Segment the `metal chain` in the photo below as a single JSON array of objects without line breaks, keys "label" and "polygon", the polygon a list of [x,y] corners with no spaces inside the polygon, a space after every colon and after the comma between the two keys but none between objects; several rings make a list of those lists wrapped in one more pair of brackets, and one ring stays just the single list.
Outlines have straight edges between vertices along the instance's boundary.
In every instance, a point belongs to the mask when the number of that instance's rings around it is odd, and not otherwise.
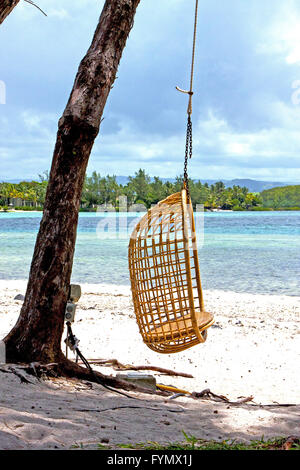
[{"label": "metal chain", "polygon": [[186,142],[185,154],[184,167],[184,175],[183,179],[184,181],[184,185],[186,189],[188,197],[189,199],[189,190],[188,173],[187,169],[188,165],[188,160],[192,158],[192,153],[193,149],[192,144],[192,122],[191,117],[192,116],[188,115],[187,125]]}]

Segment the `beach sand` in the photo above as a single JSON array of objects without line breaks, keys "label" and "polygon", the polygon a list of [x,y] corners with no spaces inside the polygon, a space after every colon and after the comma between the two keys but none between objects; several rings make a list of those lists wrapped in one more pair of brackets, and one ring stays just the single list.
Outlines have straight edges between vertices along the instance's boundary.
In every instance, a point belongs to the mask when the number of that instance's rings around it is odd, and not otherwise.
[{"label": "beach sand", "polygon": [[[300,435],[300,376],[299,372],[300,336],[300,297],[257,295],[218,291],[204,291],[205,308],[215,315],[216,324],[209,329],[206,343],[177,354],[165,355],[154,353],[143,343],[135,320],[129,286],[91,285],[82,285],[82,296],[79,302],[73,332],[80,340],[80,349],[87,358],[116,359],[124,364],[157,366],[192,374],[194,378],[172,377],[151,372],[159,383],[198,392],[208,388],[217,395],[225,395],[232,401],[252,395],[254,404],[274,406],[230,405],[209,400],[180,397],[174,400],[129,392],[140,400],[132,400],[111,392],[98,385],[60,379],[41,382],[31,376],[32,384],[21,384],[19,378],[12,374],[0,373],[0,449],[28,448],[68,448],[75,444],[82,444],[89,449],[104,440],[104,445],[129,444],[151,441],[164,443],[184,440],[182,431],[201,439],[235,439],[243,441],[280,436]],[[26,281],[2,281],[0,283],[0,339],[4,336],[16,322],[23,301],[13,300],[16,295],[25,293]],[[112,367],[94,367],[106,375],[118,373]],[[299,405],[291,407],[277,407],[278,403]]]}]

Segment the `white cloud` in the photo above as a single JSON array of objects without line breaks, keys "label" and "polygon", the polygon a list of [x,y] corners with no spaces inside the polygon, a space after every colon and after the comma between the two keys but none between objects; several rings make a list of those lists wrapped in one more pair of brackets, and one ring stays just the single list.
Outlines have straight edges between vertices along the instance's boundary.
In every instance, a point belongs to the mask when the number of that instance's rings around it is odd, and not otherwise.
[{"label": "white cloud", "polygon": [[[300,107],[289,106],[281,101],[270,103],[268,108],[273,117],[273,126],[250,132],[236,130],[227,120],[211,108],[206,117],[194,123],[194,156],[189,164],[192,177],[213,178],[253,177],[257,179],[261,178],[300,181]],[[170,176],[174,177],[182,173],[185,144],[185,133],[178,133],[167,136],[163,133],[140,132],[136,123],[125,116],[113,116],[118,122],[118,130],[109,133],[104,126],[95,144],[90,160],[89,171],[95,169],[102,173],[133,174],[140,166],[153,175]],[[50,113],[41,113],[36,110],[26,109],[16,117],[14,130],[10,126],[10,120],[2,117],[0,135],[2,144],[0,150],[2,171],[6,170],[5,160],[7,164],[7,170],[13,173],[14,177],[32,177],[49,168],[55,142],[58,116]],[[18,168],[12,168],[9,162],[18,160]],[[15,173],[20,169],[20,175]]]},{"label": "white cloud", "polygon": [[47,12],[47,16],[52,17],[54,17],[60,19],[65,19],[71,16],[70,15],[70,14],[66,9],[62,8],[54,9],[56,8],[50,8]]},{"label": "white cloud", "polygon": [[47,113],[38,113],[32,110],[25,110],[21,112],[21,121],[23,125],[25,133],[24,136],[26,139],[26,133],[34,134],[36,138],[45,139],[49,140],[49,139],[53,138],[53,130],[57,125],[57,117],[55,114]]},{"label": "white cloud", "polygon": [[[294,181],[300,181],[300,135],[299,131],[300,123],[300,108],[294,109],[280,102],[274,103],[270,111],[277,117],[276,127],[263,128],[255,132],[238,132],[223,118],[218,116],[213,110],[209,111],[207,118],[194,124],[194,156],[190,164],[193,177],[199,177],[199,173],[206,178],[225,177],[229,178],[253,176],[257,179],[265,177],[271,178],[275,176],[281,180],[290,178]],[[153,175],[157,174],[161,176],[175,176],[182,173],[185,142],[185,134],[172,135],[167,137],[162,134],[149,134],[139,133],[134,124],[127,121],[122,117],[119,123],[120,130],[114,134],[103,134],[96,143],[90,163],[90,169],[103,168],[103,172],[113,172],[117,174],[125,174],[132,173],[142,166]]]},{"label": "white cloud", "polygon": [[[34,3],[39,7],[46,13],[48,17],[55,17],[61,19],[72,16],[72,12],[76,12],[90,8],[96,8],[100,11],[102,4],[104,4],[104,0],[100,1],[96,0],[39,0]],[[23,1],[16,7],[15,14],[16,14],[24,19],[30,19],[35,16],[41,13],[35,6]]]},{"label": "white cloud", "polygon": [[291,164],[295,164],[295,168],[300,168],[300,108],[289,107],[285,103],[279,102],[274,102],[269,107],[269,112],[274,118],[274,126],[267,128],[263,128],[255,132],[237,132],[222,118],[218,119],[212,110],[206,120],[198,123],[196,135],[196,146],[201,152],[207,150],[212,153],[226,157],[229,165],[233,161],[239,162],[252,160],[250,158],[263,158],[266,167],[277,166],[278,160],[283,157],[289,159]]},{"label": "white cloud", "polygon": [[274,19],[270,25],[266,27],[264,34],[264,41],[258,45],[258,52],[270,54],[278,54],[282,56],[287,64],[291,65],[300,63],[300,22],[299,3],[298,5],[293,1],[286,0],[278,11]]},{"label": "white cloud", "polygon": [[[199,14],[198,59],[195,78],[194,157],[189,164],[191,177],[217,178],[250,177],[299,181],[300,124],[299,90],[291,87],[300,76],[294,76],[294,65],[300,62],[300,21],[299,4],[291,0],[261,2],[253,0],[250,7],[237,0],[225,2],[204,0]],[[133,174],[140,166],[153,175],[174,176],[182,173],[185,144],[184,124],[177,130],[185,118],[185,104],[179,95],[175,95],[175,85],[185,86],[189,75],[194,3],[183,0],[160,0],[159,10],[153,7],[154,0],[142,0],[138,9],[134,28],[127,44],[118,74],[119,78],[105,110],[106,117],[91,156],[89,171],[94,169],[102,173]],[[1,177],[8,176],[32,177],[50,167],[59,116],[48,111],[61,113],[71,88],[78,64],[89,45],[104,0],[39,0],[38,4],[48,15],[47,19],[35,8],[22,1],[4,27],[2,41],[2,73],[9,86],[9,105],[1,106],[0,129]],[[3,161],[17,163],[14,167],[2,165]],[[202,118],[196,122],[199,102]],[[15,37],[15,31],[23,29],[22,37]],[[254,54],[258,50],[268,56]],[[222,42],[217,34],[222,30]]]},{"label": "white cloud", "polygon": [[[300,109],[296,110],[280,102],[273,104],[272,111],[278,122],[276,127],[267,128],[254,132],[238,132],[223,118],[218,116],[214,110],[210,110],[206,118],[194,124],[194,157],[189,163],[191,178],[217,178],[252,177],[256,179],[271,179],[300,181],[300,134],[298,130],[300,123]],[[121,175],[132,174],[141,167],[151,174],[166,177],[174,177],[182,173],[184,155],[185,137],[183,133],[166,136],[162,133],[140,133],[134,123],[123,116],[119,118],[119,130],[113,133],[101,132],[96,142],[90,159],[89,172],[96,170],[103,174],[107,173]],[[50,114],[41,114],[32,110],[26,110],[19,115],[14,133],[4,119],[0,132],[2,145],[0,149],[2,171],[6,171],[9,177],[33,177],[50,167],[56,132],[57,116]],[[10,164],[18,160],[17,168]]]}]

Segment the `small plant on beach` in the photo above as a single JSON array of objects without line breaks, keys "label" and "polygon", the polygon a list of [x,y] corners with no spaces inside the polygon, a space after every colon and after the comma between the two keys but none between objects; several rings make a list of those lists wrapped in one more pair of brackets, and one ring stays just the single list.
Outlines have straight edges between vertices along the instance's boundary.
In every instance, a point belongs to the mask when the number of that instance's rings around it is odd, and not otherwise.
[{"label": "small plant on beach", "polygon": [[185,442],[177,442],[165,444],[160,444],[156,442],[141,443],[135,444],[119,444],[118,448],[141,450],[200,450],[198,451],[205,450],[300,450],[300,439],[296,438],[286,438],[282,437],[266,440],[262,436],[261,440],[254,440],[249,443],[244,443],[229,439],[221,441],[198,439],[194,435],[189,435],[183,431],[183,434],[185,438]]},{"label": "small plant on beach", "polygon": [[84,448],[84,444],[82,443],[78,443],[77,445],[77,443],[73,445],[72,444],[71,449],[79,449],[83,450]]},{"label": "small plant on beach", "polygon": [[186,433],[183,431],[182,432],[185,438],[187,443],[191,446],[192,450],[194,450],[195,446],[195,445],[197,442],[197,438],[194,436],[190,435],[190,436]]}]

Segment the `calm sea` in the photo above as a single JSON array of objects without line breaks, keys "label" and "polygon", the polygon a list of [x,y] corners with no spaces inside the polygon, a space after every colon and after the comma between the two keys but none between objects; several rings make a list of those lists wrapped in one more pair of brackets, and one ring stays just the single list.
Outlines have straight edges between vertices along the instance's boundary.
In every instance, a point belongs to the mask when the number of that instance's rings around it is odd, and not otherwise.
[{"label": "calm sea", "polygon": [[[204,213],[204,237],[198,235],[201,276],[204,289],[216,289],[240,292],[294,295],[300,295],[300,212],[221,212],[221,213]],[[136,221],[136,214],[129,214],[128,219],[122,215],[97,214],[81,213],[79,220],[77,241],[72,278],[73,282],[129,284],[127,255],[128,234]],[[41,218],[41,213],[0,213],[0,279],[27,279],[36,236]],[[203,216],[197,214],[196,218],[203,220]],[[200,220],[198,228],[203,226]]]}]

